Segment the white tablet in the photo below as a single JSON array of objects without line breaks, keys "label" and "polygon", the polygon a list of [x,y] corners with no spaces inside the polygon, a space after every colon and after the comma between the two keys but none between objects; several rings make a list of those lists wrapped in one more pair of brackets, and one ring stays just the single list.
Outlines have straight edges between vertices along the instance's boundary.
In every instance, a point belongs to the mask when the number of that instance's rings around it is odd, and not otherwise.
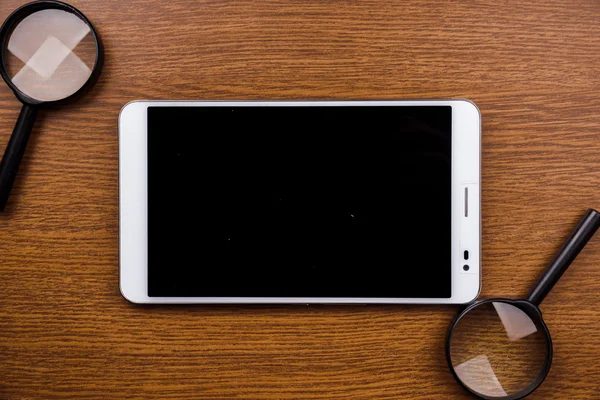
[{"label": "white tablet", "polygon": [[463,100],[430,100],[426,101],[222,101],[135,101],[123,107],[119,119],[120,233],[120,289],[125,298],[136,303],[466,303],[476,298],[480,287],[480,113],[473,103]]}]

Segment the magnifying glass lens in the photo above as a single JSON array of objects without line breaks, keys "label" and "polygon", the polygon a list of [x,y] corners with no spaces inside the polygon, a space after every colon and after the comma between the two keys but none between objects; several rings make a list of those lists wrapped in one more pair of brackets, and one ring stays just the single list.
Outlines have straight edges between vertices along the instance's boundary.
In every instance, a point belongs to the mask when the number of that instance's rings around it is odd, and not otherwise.
[{"label": "magnifying glass lens", "polygon": [[42,9],[27,16],[16,25],[11,33],[4,49],[5,68],[11,81],[17,89],[27,96],[37,101],[44,102],[61,100],[72,95],[81,89],[90,77],[95,66],[98,54],[96,42],[87,23],[76,15],[62,9]]},{"label": "magnifying glass lens", "polygon": [[549,336],[546,329],[521,309],[511,304],[499,301],[483,303],[471,309],[459,319],[452,332],[449,344],[450,360],[457,377],[471,391],[492,398],[502,398],[522,391],[532,384],[543,373],[549,354],[548,346]]}]

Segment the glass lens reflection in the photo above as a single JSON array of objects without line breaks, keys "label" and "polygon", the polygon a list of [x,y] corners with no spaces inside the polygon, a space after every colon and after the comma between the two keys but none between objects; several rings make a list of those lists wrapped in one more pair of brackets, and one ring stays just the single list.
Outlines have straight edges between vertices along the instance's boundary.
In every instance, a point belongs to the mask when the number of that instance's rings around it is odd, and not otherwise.
[{"label": "glass lens reflection", "polygon": [[547,360],[547,337],[545,331],[522,310],[510,304],[501,302],[488,302],[474,308],[460,319],[452,333],[450,345],[450,356],[452,365],[458,377],[464,385],[476,392],[489,397],[504,397],[521,391],[534,381],[544,368]]},{"label": "glass lens reflection", "polygon": [[96,44],[89,26],[82,20],[74,14],[59,9],[45,9],[34,13],[23,19],[15,28],[11,34],[4,52],[7,72],[13,84],[23,93],[33,99],[41,101],[54,101],[63,99],[77,92],[87,81],[91,75],[97,57]]}]

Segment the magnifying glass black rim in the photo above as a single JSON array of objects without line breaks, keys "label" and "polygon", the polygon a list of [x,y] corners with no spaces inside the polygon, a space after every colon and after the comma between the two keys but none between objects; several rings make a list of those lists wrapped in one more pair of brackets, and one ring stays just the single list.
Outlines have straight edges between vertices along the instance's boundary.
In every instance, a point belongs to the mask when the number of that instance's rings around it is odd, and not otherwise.
[{"label": "magnifying glass black rim", "polygon": [[[471,393],[485,400],[515,400],[520,399],[528,395],[538,388],[545,379],[550,369],[552,361],[553,353],[552,343],[549,331],[542,318],[540,310],[533,304],[524,300],[514,300],[502,298],[493,298],[476,302],[466,307],[454,321],[451,326],[446,339],[446,359],[453,376],[458,383],[465,389]],[[542,327],[547,340],[546,345],[547,356],[544,367],[531,383],[520,391],[503,397],[491,396],[487,396],[475,391],[464,384],[457,374],[452,363],[450,352],[451,341],[454,330],[462,318],[473,309],[486,303],[501,302],[510,304],[525,312],[528,316]]]},{"label": "magnifying glass black rim", "polygon": [[[39,105],[51,105],[64,103],[69,101],[83,93],[93,85],[100,75],[103,64],[103,48],[99,37],[92,24],[85,15],[74,7],[70,5],[57,0],[41,0],[28,3],[15,10],[5,21],[0,29],[0,75],[22,103],[34,106]],[[7,71],[5,51],[7,47],[9,38],[16,26],[28,16],[34,13],[46,9],[57,9],[69,12],[75,15],[85,22],[89,27],[96,45],[96,59],[90,76],[84,85],[74,93],[65,98],[51,101],[42,101],[34,99],[24,93],[16,87],[9,76]]]}]

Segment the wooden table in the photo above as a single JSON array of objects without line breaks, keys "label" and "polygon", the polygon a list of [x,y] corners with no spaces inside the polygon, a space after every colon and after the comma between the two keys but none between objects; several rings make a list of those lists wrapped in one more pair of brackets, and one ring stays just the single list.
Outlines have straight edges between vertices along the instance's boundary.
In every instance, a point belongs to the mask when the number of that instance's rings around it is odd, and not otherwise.
[{"label": "wooden table", "polygon": [[[120,296],[118,285],[118,184],[117,119],[120,108],[133,99],[374,99],[469,98],[480,107],[483,118],[483,296],[523,296],[586,208],[600,206],[600,3],[596,1],[419,1],[371,0],[357,1],[287,0],[248,1],[72,0],[97,27],[106,47],[106,65],[100,81],[90,94],[77,104],[43,111],[40,115],[5,213],[0,218],[0,398],[283,399],[469,399],[452,378],[443,355],[446,329],[459,308],[451,306],[273,306],[269,307],[135,306]],[[591,399],[600,397],[600,235],[592,240],[541,307],[555,342],[555,361],[546,381],[531,399]],[[0,147],[6,144],[21,106],[8,89],[0,84]],[[24,1],[1,0],[0,20]]]}]

